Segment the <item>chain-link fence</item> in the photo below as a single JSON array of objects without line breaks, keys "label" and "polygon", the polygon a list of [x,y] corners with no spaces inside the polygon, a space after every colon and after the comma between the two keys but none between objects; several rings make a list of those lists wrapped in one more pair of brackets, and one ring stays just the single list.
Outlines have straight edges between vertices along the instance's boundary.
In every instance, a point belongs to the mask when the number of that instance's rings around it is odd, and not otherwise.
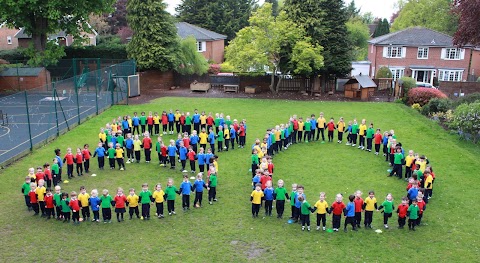
[{"label": "chain-link fence", "polygon": [[117,64],[108,64],[98,69],[102,64],[96,59],[79,61],[75,61],[69,69],[65,68],[64,77],[60,77],[55,81],[46,81],[44,85],[32,89],[30,88],[23,91],[0,97],[0,141],[0,164],[5,164],[21,157],[37,146],[44,145],[54,138],[80,124],[90,116],[97,115],[109,107],[116,104],[128,104],[128,76],[136,74],[135,61],[127,61]]}]

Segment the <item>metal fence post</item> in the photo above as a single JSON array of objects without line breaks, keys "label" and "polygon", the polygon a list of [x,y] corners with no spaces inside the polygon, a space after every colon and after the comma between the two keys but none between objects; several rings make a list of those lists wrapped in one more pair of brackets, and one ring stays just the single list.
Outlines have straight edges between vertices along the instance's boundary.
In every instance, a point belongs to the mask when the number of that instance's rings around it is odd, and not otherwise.
[{"label": "metal fence post", "polygon": [[27,116],[28,130],[29,134],[30,146],[30,151],[34,150],[33,149],[33,146],[30,123],[29,107],[28,104],[27,91],[24,91],[25,99],[26,108]]},{"label": "metal fence post", "polygon": [[56,124],[57,138],[59,135],[59,125],[58,118],[57,103],[57,99],[58,97],[56,89],[55,82],[52,82],[53,96],[54,106],[55,112]]}]

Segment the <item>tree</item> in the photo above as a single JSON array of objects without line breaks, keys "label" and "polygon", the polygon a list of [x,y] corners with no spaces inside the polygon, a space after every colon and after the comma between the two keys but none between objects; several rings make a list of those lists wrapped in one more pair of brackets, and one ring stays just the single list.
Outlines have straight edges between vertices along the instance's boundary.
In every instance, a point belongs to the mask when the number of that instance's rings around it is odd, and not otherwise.
[{"label": "tree", "polygon": [[456,31],[458,24],[458,16],[451,12],[452,2],[454,0],[418,0],[414,1],[402,2],[403,7],[391,27],[392,31],[396,31],[415,26],[421,26],[451,35]]},{"label": "tree", "polygon": [[454,13],[460,18],[459,21],[458,28],[454,35],[454,44],[462,46],[467,44],[480,45],[480,33],[478,29],[480,28],[480,21],[479,17],[480,9],[480,1],[455,0],[455,4],[453,8]]},{"label": "tree", "polygon": [[374,38],[377,37],[390,33],[390,27],[388,22],[386,18],[382,19],[384,20],[380,19],[373,35]]},{"label": "tree", "polygon": [[177,38],[177,30],[171,16],[166,10],[167,5],[161,0],[128,0],[127,9],[128,14],[127,18],[130,26],[134,33],[131,42],[127,45],[127,50],[129,57],[135,59],[139,68],[143,70],[152,69],[157,69],[164,71],[175,68],[178,64],[177,55],[179,44]]},{"label": "tree", "polygon": [[255,0],[249,0],[182,0],[181,4],[175,9],[177,11],[179,20],[202,27],[209,30],[222,34],[227,35],[227,40],[230,40],[234,38],[236,32],[248,25],[248,19],[251,13]]},{"label": "tree", "polygon": [[196,40],[193,36],[191,36],[184,39],[179,39],[180,46],[179,55],[179,63],[175,70],[181,74],[185,75],[188,74],[193,74],[202,75],[206,73],[209,68],[209,64],[202,54],[197,51]]},{"label": "tree", "polygon": [[393,75],[391,71],[388,67],[382,67],[378,69],[376,76],[376,78],[392,78]]},{"label": "tree", "polygon": [[342,0],[286,0],[284,8],[290,20],[294,21],[306,31],[306,35],[311,38],[312,44],[320,46],[323,46],[324,66],[321,71],[328,79],[331,75],[340,76],[345,76],[350,72],[352,57],[352,45],[349,41],[349,36],[346,25],[348,18],[347,13]]},{"label": "tree", "polygon": [[82,30],[86,31],[90,30],[86,23],[90,14],[101,14],[109,10],[114,0],[93,0],[71,1],[57,0],[41,1],[19,0],[0,0],[0,21],[5,21],[8,25],[20,28],[24,28],[25,33],[32,36],[32,45],[29,53],[34,55],[33,59],[37,62],[57,60],[64,53],[62,48],[52,44],[47,46],[47,36],[62,30],[80,40]]},{"label": "tree", "polygon": [[278,17],[279,9],[279,5],[278,0],[265,0],[265,3],[271,3],[272,5],[272,15],[276,17],[277,15]]},{"label": "tree", "polygon": [[[320,69],[323,65],[323,57],[319,54],[323,51],[321,46],[310,43],[310,38],[305,36],[304,30],[296,24],[287,18],[285,11],[281,11],[277,17],[272,16],[272,4],[266,3],[251,15],[249,20],[250,26],[241,29],[226,49],[226,56],[227,62],[235,67],[235,70],[245,72],[249,71],[260,72],[264,71],[265,65],[273,69],[270,88],[273,92],[277,92],[281,81],[281,77],[275,88],[274,83],[276,73],[285,69],[291,69],[296,74],[303,74],[308,75]],[[279,68],[283,64],[287,68]]]},{"label": "tree", "polygon": [[349,35],[349,41],[352,45],[353,49],[353,58],[356,60],[365,60],[368,55],[368,42],[370,35],[369,29],[367,25],[357,18],[358,19],[350,19],[346,24]]},{"label": "tree", "polygon": [[117,34],[120,29],[128,26],[127,21],[127,10],[126,8],[127,4],[127,0],[116,0],[116,2],[114,5],[114,11],[110,14],[106,16],[106,20],[108,23],[110,27],[110,33],[113,34]]},{"label": "tree", "polygon": [[355,1],[352,0],[348,6],[346,8],[346,12],[347,16],[349,19],[358,17],[359,15],[360,17],[360,9],[357,9],[356,5],[355,7]]},{"label": "tree", "polygon": [[372,12],[367,12],[362,15],[362,20],[365,24],[369,25],[367,24],[371,24],[373,23],[375,18]]},{"label": "tree", "polygon": [[97,34],[103,35],[110,31],[110,27],[106,21],[104,16],[102,15],[90,14],[89,19],[89,23],[92,27],[94,29],[99,33]]}]

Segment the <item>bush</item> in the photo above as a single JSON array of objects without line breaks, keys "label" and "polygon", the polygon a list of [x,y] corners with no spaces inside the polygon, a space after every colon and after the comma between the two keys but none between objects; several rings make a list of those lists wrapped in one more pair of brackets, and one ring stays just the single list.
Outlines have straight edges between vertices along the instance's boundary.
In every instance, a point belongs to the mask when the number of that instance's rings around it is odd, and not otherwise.
[{"label": "bush", "polygon": [[412,105],[411,108],[419,112],[421,111],[422,107],[421,108],[420,104],[416,103]]},{"label": "bush", "polygon": [[16,48],[18,49],[8,50],[0,50],[0,59],[3,59],[11,63],[14,63],[18,61],[25,61],[29,59],[25,56],[25,55],[22,49]]},{"label": "bush", "polygon": [[407,103],[408,99],[408,97],[407,95],[409,90],[416,87],[416,80],[410,77],[407,77],[405,76],[399,79],[402,81],[402,87],[403,97],[402,99],[403,103]]},{"label": "bush", "polygon": [[430,88],[413,88],[408,91],[408,105],[412,105],[416,103],[423,107],[425,105],[433,98],[447,98],[447,96],[442,92],[436,89]]},{"label": "bush", "polygon": [[235,69],[233,65],[232,66],[229,62],[225,62],[220,65],[220,72],[225,73],[229,73],[234,72]]},{"label": "bush", "polygon": [[219,73],[221,68],[222,67],[218,64],[210,64],[208,69],[208,73],[211,74],[215,75]]},{"label": "bush", "polygon": [[480,93],[478,92],[476,92],[463,97],[461,97],[455,101],[454,100],[453,107],[456,107],[462,104],[466,103],[468,103],[466,104],[475,102],[480,101]]},{"label": "bush", "polygon": [[427,104],[423,106],[421,112],[423,115],[430,116],[434,113],[442,112],[443,113],[447,112],[447,111],[452,109],[453,104],[451,100],[447,98],[441,98],[443,99],[436,98],[432,98]]},{"label": "bush", "polygon": [[480,82],[480,77],[478,77],[476,81],[476,82]]},{"label": "bush", "polygon": [[392,78],[392,73],[388,67],[380,67],[382,68],[378,69],[376,76],[376,78]]},{"label": "bush", "polygon": [[458,129],[460,136],[465,139],[471,140],[475,143],[477,143],[480,137],[480,101],[475,103],[466,104],[466,103],[462,104],[456,108],[451,126]]}]

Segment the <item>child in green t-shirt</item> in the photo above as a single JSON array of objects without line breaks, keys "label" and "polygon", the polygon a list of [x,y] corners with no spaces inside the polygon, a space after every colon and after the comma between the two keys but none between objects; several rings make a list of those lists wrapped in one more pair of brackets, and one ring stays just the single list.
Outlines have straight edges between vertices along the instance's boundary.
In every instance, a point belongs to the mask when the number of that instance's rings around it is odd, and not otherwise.
[{"label": "child in green t-shirt", "polygon": [[167,202],[167,209],[170,216],[173,214],[173,215],[177,214],[175,212],[175,206],[176,194],[180,194],[180,193],[176,187],[172,184],[174,183],[172,178],[169,178],[167,182],[167,186],[165,189],[165,195]]},{"label": "child in green t-shirt", "polygon": [[417,204],[417,200],[415,198],[413,201],[412,199],[412,203],[409,207],[407,211],[408,220],[408,224],[409,230],[415,231],[415,227],[419,214],[419,210],[420,210]]},{"label": "child in green t-shirt", "polygon": [[148,185],[149,184],[145,183],[143,184],[142,185],[142,190],[139,194],[139,202],[141,203],[142,207],[142,215],[141,219],[149,220],[150,218],[150,203],[153,202],[152,194],[148,189]]},{"label": "child in green t-shirt", "polygon": [[28,175],[25,179],[25,181],[22,186],[21,191],[24,196],[26,206],[27,206],[28,211],[31,211],[32,209],[31,205],[30,204],[30,196],[29,198],[30,187],[31,179]]},{"label": "child in green t-shirt", "polygon": [[105,189],[101,192],[104,194],[100,197],[100,205],[102,209],[102,214],[104,224],[105,223],[111,223],[111,208],[113,200],[113,199],[109,194],[107,189]]},{"label": "child in green t-shirt", "polygon": [[385,200],[378,209],[378,210],[385,209],[383,210],[384,218],[384,226],[387,230],[389,228],[388,224],[388,220],[391,216],[392,217],[393,210],[395,209],[393,201],[393,197],[391,193],[388,193]]},{"label": "child in green t-shirt", "polygon": [[301,196],[298,196],[298,201],[301,202],[300,214],[300,218],[302,226],[302,231],[306,230],[305,229],[305,225],[307,227],[307,231],[310,231],[310,213],[312,213],[316,210],[315,209],[311,207],[307,200],[306,201],[303,195],[299,195]]},{"label": "child in green t-shirt", "polygon": [[209,204],[211,205],[213,204],[212,201],[217,201],[216,196],[217,178],[215,168],[212,164],[210,167],[210,169],[209,182],[207,186],[208,186],[208,194]]},{"label": "child in green t-shirt", "polygon": [[109,160],[110,169],[115,169],[115,151],[116,153],[114,146],[112,142],[108,143],[108,145],[109,147],[107,151],[107,156]]},{"label": "child in green t-shirt", "polygon": [[290,198],[284,186],[284,181],[282,180],[278,180],[278,186],[274,191],[274,198],[276,202],[277,218],[282,218],[284,212],[285,200]]},{"label": "child in green t-shirt", "polygon": [[60,205],[62,214],[64,219],[63,222],[66,223],[64,222],[70,223],[71,209],[69,205],[70,200],[68,197],[68,193],[63,193],[61,194],[61,198]]}]

